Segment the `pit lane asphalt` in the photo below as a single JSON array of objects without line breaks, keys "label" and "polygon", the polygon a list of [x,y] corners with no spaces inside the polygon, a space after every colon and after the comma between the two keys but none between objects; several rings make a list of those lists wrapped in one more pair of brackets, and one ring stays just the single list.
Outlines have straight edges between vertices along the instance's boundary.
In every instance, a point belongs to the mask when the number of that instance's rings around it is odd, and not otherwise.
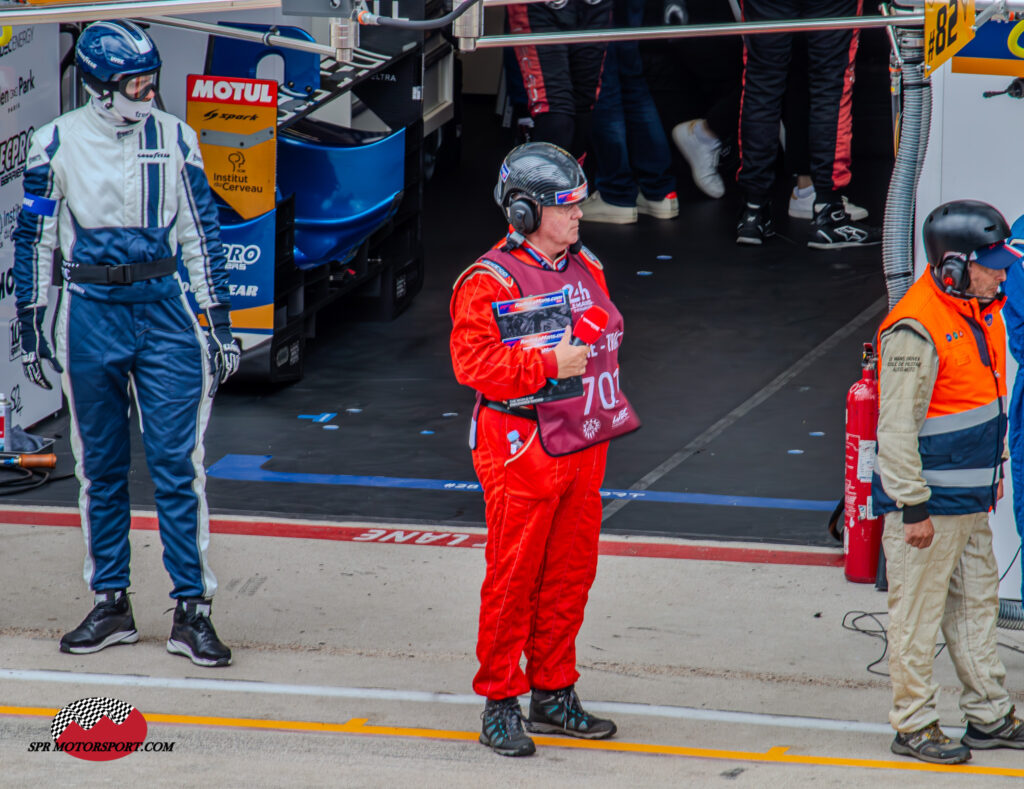
[{"label": "pit lane asphalt", "polygon": [[[881,642],[841,628],[846,610],[884,611],[884,597],[870,586],[848,584],[838,567],[602,555],[579,644],[580,696],[616,718],[620,734],[594,751],[542,742],[536,758],[504,759],[475,742],[481,704],[471,697],[478,591],[483,574],[483,551],[421,545],[214,534],[209,555],[222,585],[214,604],[214,623],[236,654],[232,667],[204,670],[165,652],[170,602],[156,533],[133,530],[133,604],[141,642],[81,656],[59,654],[56,638],[86,613],[91,603],[81,579],[82,537],[76,528],[9,524],[0,527],[0,551],[8,559],[6,604],[0,622],[0,751],[5,785],[116,785],[124,781],[159,786],[521,786],[576,781],[595,786],[964,786],[964,771],[931,769],[889,753],[887,681],[864,670],[881,652]],[[175,741],[173,753],[137,753],[110,763],[88,763],[63,754],[29,752],[31,742],[46,741],[53,713],[66,704],[91,695],[125,700],[150,718],[149,740]],[[1009,784],[1024,773],[1019,753],[978,752],[969,767],[971,784]],[[954,675],[947,656],[937,659],[943,721],[950,730],[959,725]],[[1024,655],[1001,647],[1014,699],[1020,705]],[[1001,643],[1024,648],[1021,635],[1000,632]]]}]

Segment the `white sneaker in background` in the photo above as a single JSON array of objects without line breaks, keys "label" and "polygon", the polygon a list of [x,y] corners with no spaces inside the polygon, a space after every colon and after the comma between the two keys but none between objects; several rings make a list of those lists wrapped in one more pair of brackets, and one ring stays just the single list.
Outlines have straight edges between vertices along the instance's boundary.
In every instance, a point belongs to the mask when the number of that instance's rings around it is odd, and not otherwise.
[{"label": "white sneaker in background", "polygon": [[581,205],[584,221],[600,222],[616,224],[631,224],[637,222],[638,210],[636,206],[618,206],[607,203],[601,197],[599,192],[594,192]]},{"label": "white sneaker in background", "polygon": [[637,212],[660,219],[672,219],[677,217],[679,212],[677,194],[673,191],[660,200],[654,201],[648,200],[641,192],[638,196],[637,201]]},{"label": "white sneaker in background", "polygon": [[[810,220],[814,218],[814,205],[817,193],[812,189],[809,194],[798,198],[795,188],[790,197],[788,212],[790,217]],[[843,201],[845,209],[851,220],[856,221],[863,221],[868,215],[868,211],[864,208],[852,203],[844,196]]]},{"label": "white sneaker in background", "polygon": [[677,124],[672,131],[672,139],[690,166],[694,182],[704,193],[713,198],[721,198],[725,193],[724,183],[717,170],[721,148],[720,141],[709,142],[699,135],[696,127],[703,119],[697,119]]}]

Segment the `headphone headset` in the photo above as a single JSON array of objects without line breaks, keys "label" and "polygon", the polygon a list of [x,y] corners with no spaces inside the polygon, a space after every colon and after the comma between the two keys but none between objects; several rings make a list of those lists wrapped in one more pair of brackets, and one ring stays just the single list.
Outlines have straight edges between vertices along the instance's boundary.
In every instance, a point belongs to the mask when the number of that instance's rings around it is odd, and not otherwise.
[{"label": "headphone headset", "polygon": [[936,270],[936,275],[940,285],[947,293],[952,293],[956,295],[967,295],[970,282],[967,257],[960,253],[951,253],[945,255]]},{"label": "headphone headset", "polygon": [[522,193],[513,193],[512,198],[506,210],[509,222],[515,231],[523,235],[531,234],[538,229],[541,221],[542,207],[538,201]]}]

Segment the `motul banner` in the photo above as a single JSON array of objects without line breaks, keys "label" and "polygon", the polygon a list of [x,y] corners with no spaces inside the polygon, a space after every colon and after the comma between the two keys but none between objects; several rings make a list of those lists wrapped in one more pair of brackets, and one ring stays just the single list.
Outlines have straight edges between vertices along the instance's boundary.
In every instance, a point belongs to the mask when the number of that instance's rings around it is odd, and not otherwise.
[{"label": "motul banner", "polygon": [[189,75],[187,83],[187,122],[198,134],[205,168],[210,184],[216,194],[244,219],[251,219],[275,209],[277,85],[275,81],[198,75]]}]

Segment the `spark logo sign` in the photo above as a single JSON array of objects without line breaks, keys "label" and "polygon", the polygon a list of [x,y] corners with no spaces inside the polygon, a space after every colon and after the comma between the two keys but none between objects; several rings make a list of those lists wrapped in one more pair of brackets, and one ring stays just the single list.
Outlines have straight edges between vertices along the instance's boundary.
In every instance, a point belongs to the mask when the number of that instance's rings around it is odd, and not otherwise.
[{"label": "spark logo sign", "polygon": [[108,761],[121,758],[142,748],[147,734],[147,723],[143,715],[130,704],[116,699],[92,697],[72,702],[57,713],[51,726],[51,734],[57,749],[80,759],[94,761]]}]

